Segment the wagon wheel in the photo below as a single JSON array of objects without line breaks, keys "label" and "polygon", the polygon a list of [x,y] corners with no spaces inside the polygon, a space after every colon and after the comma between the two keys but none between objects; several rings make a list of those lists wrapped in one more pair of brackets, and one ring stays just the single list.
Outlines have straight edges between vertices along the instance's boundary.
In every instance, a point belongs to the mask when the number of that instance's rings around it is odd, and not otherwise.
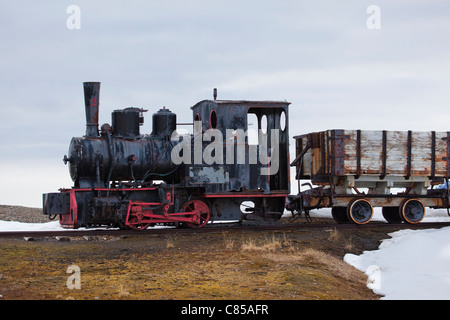
[{"label": "wagon wheel", "polygon": [[369,222],[372,218],[373,214],[373,208],[369,201],[364,199],[355,199],[348,204],[347,209],[347,215],[350,221],[357,224],[365,224]]},{"label": "wagon wheel", "polygon": [[339,224],[345,224],[349,223],[349,220],[346,213],[346,207],[332,207],[332,209],[331,211],[333,219]]},{"label": "wagon wheel", "polygon": [[399,207],[382,207],[382,214],[388,223],[401,223],[402,221],[399,211]]},{"label": "wagon wheel", "polygon": [[187,226],[191,228],[198,228],[202,227],[207,224],[210,218],[210,211],[208,205],[204,202],[201,200],[196,199],[186,202],[182,207],[182,212],[194,212],[197,217],[197,219],[196,223],[186,223]]},{"label": "wagon wheel", "polygon": [[408,223],[412,224],[416,224],[423,220],[423,219],[425,215],[425,210],[424,206],[420,200],[416,199],[409,199],[405,201],[401,204],[400,211],[400,216],[402,220]]}]

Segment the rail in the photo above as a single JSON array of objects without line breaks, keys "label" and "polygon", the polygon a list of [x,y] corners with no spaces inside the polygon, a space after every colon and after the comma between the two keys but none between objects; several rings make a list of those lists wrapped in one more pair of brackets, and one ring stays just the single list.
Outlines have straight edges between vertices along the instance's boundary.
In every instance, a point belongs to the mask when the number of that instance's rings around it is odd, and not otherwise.
[{"label": "rail", "polygon": [[403,223],[395,224],[380,222],[371,222],[364,225],[348,224],[340,224],[332,222],[322,223],[309,223],[305,222],[303,223],[268,225],[259,225],[234,223],[225,227],[224,224],[210,224],[202,228],[198,229],[168,227],[164,228],[151,228],[139,231],[133,230],[105,229],[90,229],[46,231],[0,231],[0,239],[11,238],[31,238],[62,237],[104,236],[115,236],[119,237],[136,236],[161,235],[172,234],[187,234],[223,232],[262,231],[267,231],[280,232],[299,229],[304,230],[321,228],[325,230],[332,228],[335,229],[352,229],[357,230],[371,228],[384,228],[396,230],[405,229],[417,229],[438,228],[450,226],[450,222],[424,222],[412,225]]}]

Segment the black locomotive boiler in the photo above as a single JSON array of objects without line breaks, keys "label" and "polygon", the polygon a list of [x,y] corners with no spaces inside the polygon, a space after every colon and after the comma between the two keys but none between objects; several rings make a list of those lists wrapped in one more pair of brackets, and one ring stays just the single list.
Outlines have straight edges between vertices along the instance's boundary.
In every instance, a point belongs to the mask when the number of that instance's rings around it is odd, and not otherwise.
[{"label": "black locomotive boiler", "polygon": [[[86,116],[86,134],[82,137],[72,138],[68,153],[63,160],[68,165],[73,187],[43,195],[43,213],[52,218],[58,216],[61,225],[65,228],[92,227],[104,226],[142,230],[157,224],[181,225],[198,228],[212,221],[253,219],[262,220],[276,220],[281,217],[290,188],[289,176],[288,127],[288,101],[238,101],[216,100],[204,100],[191,107],[193,118],[193,134],[181,135],[177,133],[177,115],[164,107],[152,115],[153,126],[151,134],[141,134],[140,127],[144,120],[143,113],[148,110],[133,107],[112,111],[111,124],[98,125],[100,82],[84,82],[84,97]],[[251,127],[258,128],[256,141],[250,141],[249,131]]]}]

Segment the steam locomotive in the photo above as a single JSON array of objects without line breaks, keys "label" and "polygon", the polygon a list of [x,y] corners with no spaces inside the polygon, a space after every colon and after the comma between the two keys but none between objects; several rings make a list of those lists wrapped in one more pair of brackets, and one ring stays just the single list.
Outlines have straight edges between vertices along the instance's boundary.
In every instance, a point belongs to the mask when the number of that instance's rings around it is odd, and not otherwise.
[{"label": "steam locomotive", "polygon": [[[197,229],[212,221],[253,219],[260,220],[279,220],[284,210],[286,198],[289,193],[288,110],[289,103],[284,101],[237,101],[217,100],[217,90],[213,100],[204,100],[191,107],[194,133],[185,135],[177,133],[177,115],[164,107],[152,115],[153,126],[151,134],[141,134],[140,127],[144,121],[143,113],[147,111],[141,108],[130,107],[112,111],[111,125],[105,122],[100,128],[98,123],[100,92],[100,82],[84,82],[83,86],[86,118],[86,132],[84,136],[71,138],[68,154],[62,159],[69,167],[70,175],[74,183],[72,188],[60,189],[60,192],[43,194],[43,213],[52,218],[58,216],[63,228],[94,227],[100,226],[139,230],[158,224],[185,226]],[[249,143],[248,128],[253,125],[258,127],[256,142]],[[248,123],[251,115],[256,123]]]},{"label": "steam locomotive", "polygon": [[[68,154],[63,159],[68,166],[74,187],[43,195],[43,213],[52,218],[58,216],[61,225],[66,228],[107,226],[139,230],[158,224],[184,226],[198,228],[215,221],[243,220],[278,221],[286,208],[294,217],[303,213],[308,217],[311,210],[331,207],[331,214],[337,223],[365,224],[371,221],[375,207],[381,207],[384,218],[391,223],[418,223],[425,217],[425,207],[447,209],[450,216],[450,132],[435,132],[347,130],[330,130],[295,136],[295,159],[289,163],[289,101],[241,101],[217,100],[216,89],[212,100],[201,101],[192,106],[193,134],[182,135],[177,132],[177,115],[164,107],[152,115],[153,126],[151,134],[140,134],[146,110],[132,107],[113,111],[111,124],[103,124],[99,130],[98,121],[100,82],[84,82],[84,96],[86,119],[86,135],[71,140]],[[298,195],[290,195],[290,166],[294,167],[299,191]]]}]

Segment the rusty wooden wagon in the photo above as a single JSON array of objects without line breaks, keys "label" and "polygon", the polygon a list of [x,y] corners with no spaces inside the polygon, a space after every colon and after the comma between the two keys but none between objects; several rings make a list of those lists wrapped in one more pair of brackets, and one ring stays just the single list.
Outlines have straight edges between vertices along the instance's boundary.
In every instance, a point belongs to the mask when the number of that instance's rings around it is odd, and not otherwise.
[{"label": "rusty wooden wagon", "polygon": [[[449,190],[447,182],[450,175],[450,163],[449,159],[450,147],[450,132],[382,131],[354,130],[329,130],[296,136],[296,159],[290,164],[296,168],[296,178],[299,184],[299,194],[290,197],[286,208],[294,213],[304,213],[308,216],[310,210],[327,207],[331,209],[333,218],[340,223],[352,222],[358,224],[368,223],[373,215],[373,207],[381,207],[384,218],[391,223],[405,222],[410,223],[419,223],[424,217],[426,207],[435,208],[449,208]],[[311,187],[300,193],[300,184]]]}]

